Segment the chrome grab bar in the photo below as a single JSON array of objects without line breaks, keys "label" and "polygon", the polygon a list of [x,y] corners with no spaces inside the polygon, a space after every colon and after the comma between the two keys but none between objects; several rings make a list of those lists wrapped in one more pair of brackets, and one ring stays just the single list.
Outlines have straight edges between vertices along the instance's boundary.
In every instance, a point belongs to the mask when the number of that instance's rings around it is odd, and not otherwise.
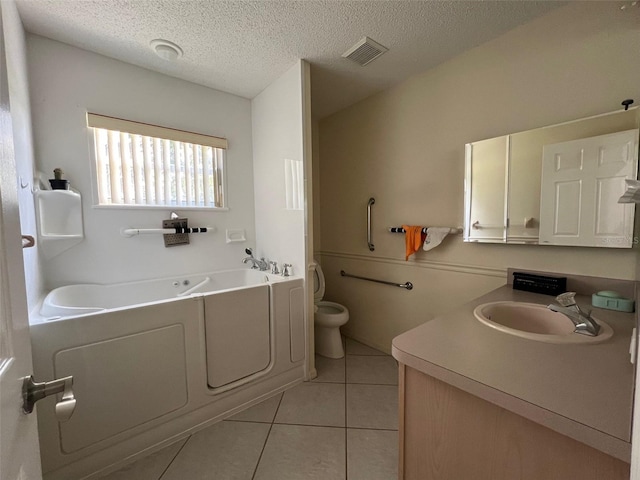
[{"label": "chrome grab bar", "polygon": [[368,202],[367,207],[367,241],[368,247],[370,251],[374,251],[375,248],[373,242],[372,244],[371,225],[371,206],[376,203],[375,202],[375,198],[371,197]]},{"label": "chrome grab bar", "polygon": [[406,289],[407,290],[413,290],[413,285],[410,281],[403,284],[375,279],[364,277],[353,275],[347,273],[343,270],[340,271],[341,276],[346,277],[350,277],[364,280],[383,284],[390,285]]}]

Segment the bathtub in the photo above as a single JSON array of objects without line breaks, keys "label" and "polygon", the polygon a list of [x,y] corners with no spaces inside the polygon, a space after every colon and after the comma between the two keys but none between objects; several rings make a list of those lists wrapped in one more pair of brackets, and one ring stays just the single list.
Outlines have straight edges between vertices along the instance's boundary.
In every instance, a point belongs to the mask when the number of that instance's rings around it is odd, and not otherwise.
[{"label": "bathtub", "polygon": [[100,312],[106,310],[160,302],[187,296],[221,291],[281,281],[285,278],[259,271],[241,269],[192,276],[104,285],[100,284],[79,284],[60,287],[50,292],[44,299],[39,313],[43,320],[54,320],[60,318]]},{"label": "bathtub", "polygon": [[30,318],[35,376],[38,381],[73,375],[77,408],[68,422],[58,422],[54,414],[55,398],[46,398],[37,404],[43,470],[45,480],[95,478],[145,453],[156,450],[302,381],[304,376],[306,337],[303,278],[277,276],[249,269],[242,269],[111,285],[69,285],[52,290],[43,300],[39,311]]}]

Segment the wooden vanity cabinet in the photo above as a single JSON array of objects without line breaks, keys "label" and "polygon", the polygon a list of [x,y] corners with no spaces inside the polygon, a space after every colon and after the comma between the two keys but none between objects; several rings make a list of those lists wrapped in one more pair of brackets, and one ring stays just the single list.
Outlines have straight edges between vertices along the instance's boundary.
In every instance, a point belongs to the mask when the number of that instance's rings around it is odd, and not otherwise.
[{"label": "wooden vanity cabinet", "polygon": [[629,480],[631,465],[577,441],[404,365],[400,364],[399,389],[400,439],[399,480],[619,480]]}]

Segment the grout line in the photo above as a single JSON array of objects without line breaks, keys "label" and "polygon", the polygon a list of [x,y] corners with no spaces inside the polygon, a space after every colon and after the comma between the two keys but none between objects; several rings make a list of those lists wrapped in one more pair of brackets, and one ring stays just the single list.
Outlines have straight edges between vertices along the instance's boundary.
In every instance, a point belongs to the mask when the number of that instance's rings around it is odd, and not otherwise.
[{"label": "grout line", "polygon": [[344,450],[345,480],[348,480],[348,437],[347,433],[348,417],[348,401],[347,384],[348,386],[347,377],[347,363],[348,359],[347,346],[347,340],[345,336],[344,339],[345,354],[344,361],[344,442]]},{"label": "grout line", "polygon": [[270,424],[274,423],[271,421],[251,420],[230,419],[225,419],[222,421],[227,422],[247,423]]},{"label": "grout line", "polygon": [[251,480],[254,480],[256,474],[261,460],[265,450],[269,438],[274,425],[274,422],[281,404],[283,400],[285,392],[282,392],[280,399],[276,408],[272,419],[270,423],[269,430],[266,437],[261,451],[252,475]]},{"label": "grout line", "polygon": [[355,430],[376,430],[382,432],[396,432],[399,430],[396,428],[390,428],[368,427],[342,427],[338,425],[320,425],[305,423],[294,423],[288,422],[286,423],[275,423],[272,425],[286,425],[292,427],[306,427],[329,428],[341,428]]},{"label": "grout line", "polygon": [[344,395],[345,403],[344,407],[345,411],[344,436],[345,440],[344,449],[345,471],[345,480],[348,480],[348,437],[347,433],[348,417],[348,398],[347,365],[348,358],[347,349],[347,342],[345,337],[345,347],[344,370]]},{"label": "grout line", "polygon": [[398,432],[398,429],[386,428],[382,428],[362,427],[356,427],[350,426],[345,428],[348,428],[346,429],[359,430],[366,430],[379,431]]},{"label": "grout line", "polygon": [[345,362],[345,383],[344,388],[345,394],[344,392],[345,404],[345,426],[344,430],[345,440],[345,447],[344,451],[345,463],[345,480],[348,480],[348,432],[347,428],[348,422],[348,397],[346,378],[346,360]]},{"label": "grout line", "polygon": [[300,426],[310,427],[327,428],[337,428],[342,429],[346,428],[345,426],[337,425],[326,425],[310,424],[300,423],[282,422],[274,423],[274,425]]},{"label": "grout line", "polygon": [[[359,385],[378,386],[389,386],[398,387],[398,383],[393,384],[385,383],[367,383],[353,382],[349,382],[348,385]],[[319,383],[324,383],[322,382],[316,382]]]},{"label": "grout line", "polygon": [[252,480],[254,480],[256,474],[265,449],[271,432],[274,424],[272,422],[269,427],[269,430],[266,437],[258,459],[255,466],[251,479]]},{"label": "grout line", "polygon": [[344,436],[345,440],[344,449],[345,473],[345,480],[348,480],[348,438],[347,434],[348,416],[348,397],[347,388],[347,362],[348,358],[347,353],[347,342],[345,337],[345,347],[344,370]]},{"label": "grout line", "polygon": [[[344,383],[346,384],[348,383],[347,378],[347,369],[348,371],[347,364],[347,357],[345,353],[344,370]],[[345,399],[346,397],[346,391],[345,393]]]},{"label": "grout line", "polygon": [[185,447],[186,445],[192,437],[192,435],[190,435],[184,442],[183,444],[178,451],[174,456],[166,467],[158,478],[158,480],[161,480],[172,464],[182,451]]},{"label": "grout line", "polygon": [[278,405],[276,409],[272,419],[270,423],[273,425],[275,423],[275,419],[276,417],[284,397],[285,392],[282,392],[281,397],[278,403]]}]

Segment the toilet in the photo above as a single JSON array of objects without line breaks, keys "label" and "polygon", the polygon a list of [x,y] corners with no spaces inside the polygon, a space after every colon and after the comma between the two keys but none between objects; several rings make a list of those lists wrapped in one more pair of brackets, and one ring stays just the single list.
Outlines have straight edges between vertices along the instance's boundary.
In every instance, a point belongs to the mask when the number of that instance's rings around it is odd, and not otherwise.
[{"label": "toilet", "polygon": [[314,315],[315,345],[315,352],[320,355],[331,358],[341,358],[345,355],[340,332],[340,326],[346,324],[349,319],[349,313],[346,307],[337,303],[322,300],[325,290],[325,279],[320,265],[316,261],[314,272],[314,295],[315,311]]}]

